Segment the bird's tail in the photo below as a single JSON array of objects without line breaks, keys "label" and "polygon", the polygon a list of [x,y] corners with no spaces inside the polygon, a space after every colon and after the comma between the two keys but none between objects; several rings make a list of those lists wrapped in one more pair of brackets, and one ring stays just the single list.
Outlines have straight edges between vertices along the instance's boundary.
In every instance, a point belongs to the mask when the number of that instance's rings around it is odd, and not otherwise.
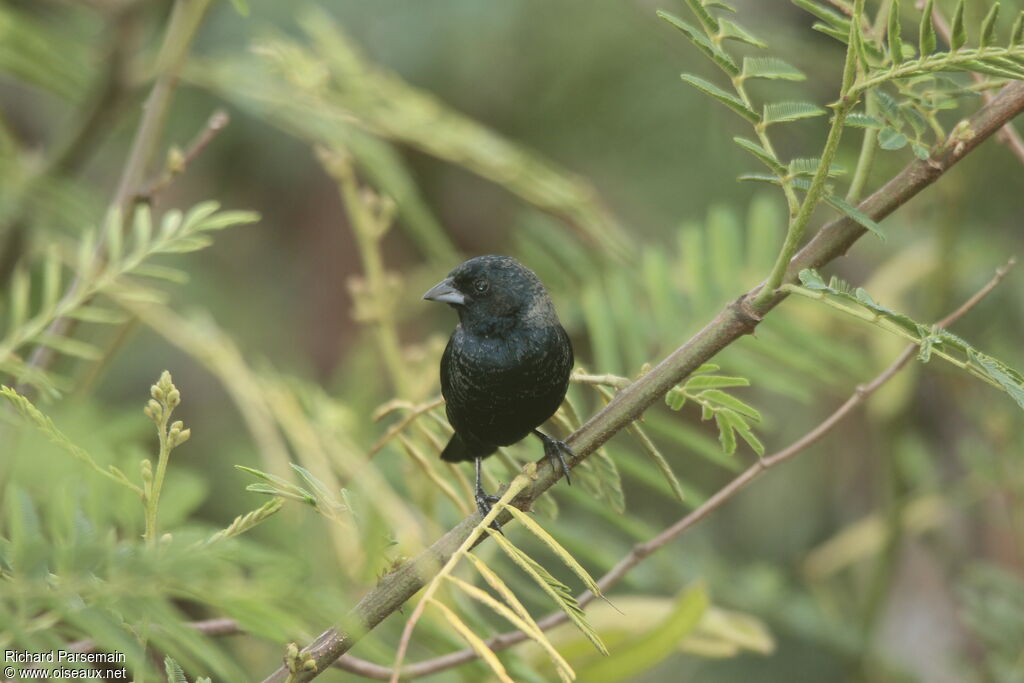
[{"label": "bird's tail", "polygon": [[448,462],[460,462],[473,460],[474,458],[465,442],[458,433],[454,433],[447,445],[441,453],[441,459]]},{"label": "bird's tail", "polygon": [[441,453],[441,459],[448,462],[457,462],[472,461],[478,457],[485,457],[494,453],[497,449],[493,446],[488,446],[471,438],[467,440],[458,433],[454,433],[447,445]]}]

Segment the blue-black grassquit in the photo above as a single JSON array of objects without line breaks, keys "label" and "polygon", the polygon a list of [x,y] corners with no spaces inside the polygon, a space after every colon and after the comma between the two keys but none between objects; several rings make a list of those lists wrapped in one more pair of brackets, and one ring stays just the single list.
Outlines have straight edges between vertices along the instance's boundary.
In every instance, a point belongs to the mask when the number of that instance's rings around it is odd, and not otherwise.
[{"label": "blue-black grassquit", "polygon": [[565,396],[574,359],[570,339],[560,323],[548,294],[537,275],[510,257],[489,254],[468,260],[453,270],[447,278],[429,290],[422,298],[449,304],[458,311],[459,321],[441,358],[440,378],[448,419],[455,432],[440,457],[448,462],[476,461],[476,504],[484,515],[496,498],[483,492],[480,473],[481,459],[494,453],[498,447],[512,445],[532,433],[543,441],[545,454],[562,468],[568,482],[570,473],[562,452],[572,453],[566,445],[536,430],[557,411]]}]

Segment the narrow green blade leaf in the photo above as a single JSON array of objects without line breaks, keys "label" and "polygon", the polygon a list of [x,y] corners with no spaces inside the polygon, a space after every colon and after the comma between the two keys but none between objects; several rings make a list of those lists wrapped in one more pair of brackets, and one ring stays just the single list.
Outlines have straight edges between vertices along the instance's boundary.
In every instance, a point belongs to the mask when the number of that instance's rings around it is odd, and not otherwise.
[{"label": "narrow green blade leaf", "polygon": [[966,32],[964,24],[964,10],[965,0],[959,0],[952,19],[951,28],[951,51],[957,51],[966,43]]},{"label": "narrow green blade leaf", "polygon": [[933,6],[934,0],[928,0],[922,14],[919,27],[919,53],[922,58],[932,54],[936,48],[936,35],[932,19],[933,15]]},{"label": "narrow green blade leaf", "polygon": [[131,318],[128,315],[119,311],[112,310],[94,305],[82,305],[70,311],[67,315],[67,317],[85,322],[105,324],[122,324]]},{"label": "narrow green blade leaf", "polygon": [[1001,386],[1022,409],[1024,409],[1024,383],[1007,367],[993,358],[972,350],[969,354],[969,359],[982,368],[987,376]]},{"label": "narrow green blade leaf", "polygon": [[732,377],[717,375],[703,375],[692,377],[686,381],[685,386],[687,390],[692,391],[711,388],[720,388],[743,387],[750,385],[749,379],[741,377]]},{"label": "narrow green blade leaf", "polygon": [[562,545],[526,513],[512,506],[505,508],[527,529],[550,548],[568,568],[572,570],[595,595],[602,596],[602,592],[596,582],[589,574]]},{"label": "narrow green blade leaf", "polygon": [[703,79],[693,75],[685,73],[681,75],[681,79],[721,102],[751,123],[757,123],[761,120],[757,113],[747,107],[739,98],[726,92],[717,86]]},{"label": "narrow green blade leaf", "polygon": [[714,415],[719,434],[719,439],[723,452],[729,455],[735,454],[737,444],[732,424],[728,420],[725,416],[727,411],[720,411],[714,414]]},{"label": "narrow green blade leaf", "polygon": [[43,332],[36,337],[35,342],[53,349],[65,355],[88,360],[97,360],[103,355],[97,347],[82,341],[67,337],[57,335],[47,332]]},{"label": "narrow green blade leaf", "polygon": [[863,227],[870,231],[884,242],[886,238],[883,228],[872,218],[844,200],[836,195],[826,194],[823,199],[831,206]]},{"label": "narrow green blade leaf", "polygon": [[11,279],[11,292],[9,301],[8,322],[8,336],[17,333],[18,328],[22,326],[28,317],[30,283],[28,274],[23,267],[17,267]]},{"label": "narrow green blade leaf", "polygon": [[765,125],[777,123],[788,122],[825,115],[827,113],[825,109],[811,103],[801,102],[781,102],[764,104],[763,121]]},{"label": "narrow green blade leaf", "polygon": [[980,47],[986,47],[992,44],[995,38],[995,28],[999,13],[1000,6],[997,1],[991,8],[983,20],[980,31]]},{"label": "narrow green blade leaf", "polygon": [[676,498],[682,503],[686,502],[684,491],[674,471],[664,456],[638,424],[634,422],[627,427],[627,432],[637,440],[645,452],[650,456],[668,484]]},{"label": "narrow green blade leaf", "polygon": [[761,161],[770,169],[781,176],[785,174],[786,168],[776,157],[757,143],[748,139],[741,137],[734,137],[733,139],[740,147],[749,152]]},{"label": "narrow green blade leaf", "polygon": [[732,395],[718,389],[705,389],[699,395],[703,400],[726,407],[740,414],[759,422],[763,419],[760,412],[755,408]]},{"label": "narrow green blade leaf", "polygon": [[900,0],[891,0],[890,10],[888,20],[888,28],[887,35],[889,54],[893,64],[899,64],[903,59],[903,53],[901,40],[900,13]]},{"label": "narrow green blade leaf", "polygon": [[658,11],[658,16],[667,21],[679,30],[704,54],[732,77],[739,74],[739,69],[734,60],[717,45],[713,43],[700,31],[686,22],[670,13]]},{"label": "narrow green blade leaf", "polygon": [[700,0],[686,0],[688,6],[700,22],[708,34],[714,34],[719,32],[719,24],[717,19],[712,15],[707,10]]},{"label": "narrow green blade leaf", "polygon": [[[812,25],[812,29],[829,36],[844,44],[849,44],[849,30],[843,31],[821,22],[816,22]],[[858,52],[863,52],[863,50],[858,50]],[[854,34],[858,36],[860,34]]]},{"label": "narrow green blade leaf", "polygon": [[744,79],[788,80],[793,81],[802,81],[806,79],[805,74],[783,60],[775,57],[746,57],[743,61],[742,75]]},{"label": "narrow green blade leaf", "polygon": [[727,19],[720,20],[722,38],[742,42],[761,49],[767,48],[767,44],[762,41],[751,34],[745,29],[737,24]]},{"label": "narrow green blade leaf", "polygon": [[61,275],[62,268],[60,258],[60,254],[55,246],[51,246],[47,250],[43,268],[43,289],[42,310],[52,310],[57,304],[60,295]]},{"label": "narrow green blade leaf", "polygon": [[1018,15],[1012,26],[1009,44],[1011,47],[1021,45],[1024,41],[1024,9]]},{"label": "narrow green blade leaf", "polygon": [[793,4],[821,19],[831,27],[837,30],[845,36],[849,35],[850,21],[847,17],[824,5],[812,0],[793,0]]},{"label": "narrow green blade leaf", "polygon": [[603,655],[607,655],[608,651],[598,634],[586,620],[583,612],[575,598],[568,590],[566,586],[556,579],[539,564],[515,546],[500,532],[488,528],[484,529],[513,562],[517,564],[545,593],[549,595],[577,627]]},{"label": "narrow green blade leaf", "polygon": [[550,641],[532,620],[525,621],[511,609],[480,588],[448,573],[445,578],[469,596],[504,618],[540,645],[548,655],[565,680],[572,680],[575,675],[570,665],[557,651]]},{"label": "narrow green blade leaf", "polygon": [[906,145],[908,140],[906,135],[894,129],[886,127],[881,130],[878,137],[878,144],[883,149],[892,151],[900,149]]},{"label": "narrow green blade leaf", "polygon": [[487,664],[498,679],[504,683],[514,683],[513,679],[509,676],[506,670],[496,655],[476,633],[453,611],[441,602],[432,599],[431,603],[440,610],[448,622],[467,642],[483,661]]}]

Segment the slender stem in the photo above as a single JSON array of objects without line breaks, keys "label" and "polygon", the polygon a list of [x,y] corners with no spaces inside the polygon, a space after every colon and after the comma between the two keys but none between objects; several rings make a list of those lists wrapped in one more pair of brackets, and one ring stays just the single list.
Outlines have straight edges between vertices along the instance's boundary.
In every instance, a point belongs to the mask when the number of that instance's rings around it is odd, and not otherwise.
[{"label": "slender stem", "polygon": [[144,537],[150,546],[155,545],[157,540],[157,516],[159,499],[171,449],[167,434],[167,423],[169,419],[169,414],[165,414],[158,425],[159,452],[156,470],[146,498],[145,523],[145,530]]},{"label": "slender stem", "polygon": [[[796,215],[799,209],[799,200],[788,177],[779,177],[779,182],[787,202],[790,220]],[[778,160],[773,144],[767,134],[765,126],[760,122],[754,125],[755,132],[761,145],[768,154]],[[752,101],[746,91],[743,79],[738,76],[732,78],[734,88],[741,99],[750,109],[754,109]]]},{"label": "slender stem", "polygon": [[824,193],[829,171],[839,146],[847,114],[856,103],[856,98],[851,98],[849,94],[855,78],[857,59],[857,38],[863,12],[864,0],[855,0],[854,15],[851,21],[848,45],[845,58],[842,84],[838,101],[833,106],[833,117],[820,162],[797,214],[791,218],[784,242],[765,285],[755,298],[753,304],[760,312],[775,295],[775,291],[783,281],[789,265],[801,242],[812,215]]},{"label": "slender stem", "polygon": [[969,71],[972,63],[989,58],[1017,58],[1024,57],[1024,45],[1008,47],[986,47],[959,51],[955,53],[944,52],[913,60],[909,60],[891,68],[884,70],[869,78],[859,81],[852,86],[849,92],[851,97],[856,97],[868,90],[889,81],[924,73],[946,71],[955,66],[967,66]]},{"label": "slender stem", "polygon": [[[861,199],[876,155],[878,132],[877,128],[867,128],[864,133],[860,152],[852,180],[845,200],[850,203],[856,203]],[[877,111],[877,104],[874,96],[870,92],[865,95],[865,113],[873,116]]]},{"label": "slender stem", "polygon": [[381,253],[380,242],[390,225],[395,208],[393,201],[360,188],[348,154],[319,148],[318,153],[321,163],[338,184],[363,266],[365,277],[364,289],[353,291],[354,298],[365,298],[362,302],[356,302],[357,310],[361,310],[360,320],[370,323],[377,338],[381,356],[391,381],[392,387],[399,396],[406,396],[409,384],[398,333],[393,316],[389,314],[393,304],[392,290]]}]

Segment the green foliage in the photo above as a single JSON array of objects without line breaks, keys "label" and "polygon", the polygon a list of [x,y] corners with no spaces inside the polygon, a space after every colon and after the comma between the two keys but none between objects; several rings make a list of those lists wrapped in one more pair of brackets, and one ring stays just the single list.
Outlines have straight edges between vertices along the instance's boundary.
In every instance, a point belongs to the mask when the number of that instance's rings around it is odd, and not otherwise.
[{"label": "green foliage", "polygon": [[[701,141],[698,175],[658,161],[678,143],[667,132],[655,150],[636,145],[645,170],[633,180],[593,170],[594,184],[568,169],[585,165],[580,148],[624,162],[614,141],[660,104],[642,84],[648,68],[619,72],[637,64],[589,28],[623,15],[609,2],[557,37],[557,61],[541,61],[542,41],[513,60],[461,43],[487,27],[444,23],[451,40],[420,47],[429,32],[416,24],[394,52],[381,36],[402,29],[359,5],[298,16],[298,25],[267,20],[272,5],[235,0],[204,29],[203,58],[190,59],[183,78],[200,89],[174,106],[172,135],[216,98],[240,109],[222,159],[193,164],[179,194],[252,192],[286,237],[267,246],[255,239],[166,265],[161,256],[206,248],[214,230],[256,218],[204,203],[154,219],[146,203],[84,231],[104,211],[126,122],[138,113],[136,88],[165,60],[147,47],[162,13],[134,12],[133,3],[0,7],[0,66],[6,86],[0,126],[0,371],[6,379],[0,416],[0,647],[44,652],[87,640],[101,650],[124,652],[135,680],[183,680],[200,672],[219,680],[254,680],[279,663],[281,644],[317,633],[473,509],[467,473],[436,458],[450,433],[435,381],[444,336],[430,335],[414,294],[461,258],[459,249],[509,251],[539,272],[577,343],[577,361],[607,375],[578,374],[553,428],[567,433],[771,270],[781,243],[796,243],[820,201],[881,235],[881,226],[856,208],[871,161],[839,166],[838,133],[859,129],[870,146],[926,159],[980,94],[1022,74],[1023,17],[956,4],[948,53],[930,17],[947,3],[870,3],[882,17],[859,16],[861,3],[795,0],[817,18],[815,29],[850,45],[848,110],[816,100],[839,89],[823,81],[813,41],[775,57],[763,38],[783,35],[766,15],[749,31],[725,2],[686,0],[688,19],[662,14],[718,71],[682,78],[753,125],[733,141],[767,171],[745,176],[781,188],[786,208],[763,195],[740,196],[691,176],[720,173],[733,158],[706,136],[718,123],[687,120],[679,139]],[[410,653],[425,658],[468,644],[483,661],[452,673],[467,679],[549,680],[630,680],[644,674],[712,680],[714,659],[728,657],[737,676],[770,678],[805,649],[868,680],[896,680],[903,672],[871,647],[871,582],[902,535],[941,534],[949,512],[982,524],[975,501],[996,494],[1018,518],[1020,438],[1016,420],[966,383],[940,393],[942,426],[908,374],[863,411],[871,441],[838,437],[828,448],[841,456],[856,446],[867,478],[883,479],[897,520],[894,532],[880,511],[846,524],[846,479],[833,480],[836,502],[817,500],[826,486],[798,468],[779,490],[751,491],[732,518],[681,548],[665,548],[629,577],[631,592],[582,608],[574,592],[599,588],[590,571],[610,568],[752,459],[849,393],[891,349],[884,334],[861,338],[854,329],[786,304],[717,358],[685,381],[573,472],[573,487],[560,486],[533,503],[541,523],[524,513],[440,579]],[[995,214],[995,199],[935,244],[893,233],[871,253],[887,258],[870,288],[911,307],[943,304],[965,272],[1006,248],[977,223]],[[970,568],[956,579],[965,624],[982,650],[971,665],[990,680],[1011,681],[1020,643],[1013,576]],[[922,326],[839,284],[808,280],[801,289],[920,344],[922,358],[947,357],[1023,402],[1021,375],[952,334]],[[486,485],[494,491],[540,455],[526,443],[505,449],[485,464]],[[394,617],[362,637],[357,655],[381,662],[392,660],[401,625]],[[596,121],[622,120],[596,142],[551,93],[565,91]],[[166,365],[189,396],[183,408],[168,372],[154,385],[148,430],[133,399],[156,370]],[[194,618],[232,618],[246,638],[218,639],[189,625]],[[629,183],[670,185],[669,208],[652,209],[631,195]],[[485,633],[519,629],[536,645],[491,653]],[[336,253],[311,237],[323,219],[352,231],[328,236],[356,248]],[[424,154],[478,177],[455,192]],[[340,314],[338,270],[346,272],[353,326],[334,326]],[[948,395],[962,395],[966,427],[951,438]],[[555,607],[577,627],[542,632],[539,616]],[[808,137],[826,114],[838,134],[819,151]],[[590,41],[615,57],[589,63],[573,51]],[[825,556],[850,573],[794,571]],[[896,474],[875,472],[868,445],[886,453]],[[924,226],[958,214],[954,191],[939,216],[914,217]],[[292,643],[284,659],[295,674],[311,664]],[[273,156],[273,168],[244,168],[253,148]],[[171,306],[157,281],[181,286],[183,304]],[[944,536],[926,549],[941,560],[956,542]],[[337,186],[337,196],[309,179],[323,170]],[[38,347],[57,352],[55,366],[32,361]],[[1011,291],[1000,305],[1011,324],[1019,297]],[[643,208],[621,222],[606,205]],[[713,185],[716,204],[706,208],[692,200]],[[167,158],[183,168],[186,148],[171,145]],[[776,629],[792,643],[771,659]],[[273,254],[265,271],[248,261],[263,250]],[[497,23],[521,31],[510,5]],[[90,323],[53,335],[58,319]],[[489,213],[492,191],[513,208]],[[365,36],[378,66],[348,36]],[[109,141],[98,156],[82,140]]]},{"label": "green foliage", "polygon": [[668,616],[660,623],[634,639],[621,644],[613,655],[604,660],[596,662],[580,672],[580,680],[609,683],[628,680],[662,662],[679,647],[679,643],[694,631],[709,607],[710,600],[703,585],[696,585],[681,591]]},{"label": "green foliage", "polygon": [[1024,605],[1024,584],[1019,576],[1001,567],[984,563],[975,563],[967,568],[957,586],[958,605],[963,616],[965,625],[984,648],[982,670],[987,679],[1000,683],[1011,683],[1019,677],[1020,642],[1024,634],[1024,621],[1022,617]]},{"label": "green foliage", "polygon": [[983,353],[958,336],[940,328],[930,327],[879,304],[862,288],[853,289],[848,285],[834,277],[826,284],[819,274],[811,269],[800,273],[802,286],[786,285],[787,291],[810,298],[817,299],[837,309],[856,316],[904,338],[920,347],[918,358],[925,363],[934,355],[946,360],[1004,391],[1024,410],[1024,376],[996,359]]},{"label": "green foliage", "polygon": [[25,345],[38,344],[62,354],[86,360],[98,360],[101,350],[85,342],[50,332],[50,326],[56,319],[71,318],[101,324],[115,324],[125,321],[118,313],[91,303],[96,296],[112,297],[114,301],[159,299],[160,294],[148,285],[153,280],[179,282],[184,278],[183,272],[149,262],[154,256],[191,252],[208,247],[212,242],[209,233],[236,225],[255,222],[258,217],[252,212],[220,211],[217,202],[203,202],[185,213],[175,210],[165,212],[157,228],[147,206],[141,205],[135,210],[129,241],[124,242],[121,216],[116,212],[110,213],[102,229],[85,232],[72,259],[73,279],[63,288],[64,257],[56,247],[48,250],[40,267],[42,284],[35,310],[29,306],[33,296],[30,275],[26,269],[15,270],[6,302],[7,323],[0,341],[0,370],[15,380],[53,391],[54,385],[48,376],[23,360],[18,353]]},{"label": "green foliage", "polygon": [[[167,677],[167,683],[189,683],[187,677],[179,664],[168,655],[164,660],[165,673]],[[198,677],[194,683],[211,683],[211,679],[207,677]]]}]

